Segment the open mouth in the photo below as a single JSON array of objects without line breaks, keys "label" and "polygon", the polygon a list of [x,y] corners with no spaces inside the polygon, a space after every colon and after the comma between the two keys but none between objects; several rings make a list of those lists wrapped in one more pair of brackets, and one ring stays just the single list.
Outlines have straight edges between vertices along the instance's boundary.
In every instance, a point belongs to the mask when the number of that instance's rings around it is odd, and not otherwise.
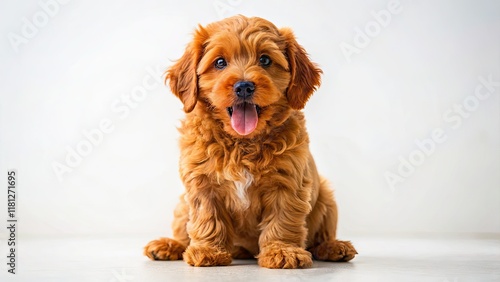
[{"label": "open mouth", "polygon": [[243,102],[234,105],[226,109],[230,117],[231,121],[231,126],[238,134],[243,135],[247,135],[251,133],[256,129],[261,109],[258,105],[251,103],[247,102]]}]

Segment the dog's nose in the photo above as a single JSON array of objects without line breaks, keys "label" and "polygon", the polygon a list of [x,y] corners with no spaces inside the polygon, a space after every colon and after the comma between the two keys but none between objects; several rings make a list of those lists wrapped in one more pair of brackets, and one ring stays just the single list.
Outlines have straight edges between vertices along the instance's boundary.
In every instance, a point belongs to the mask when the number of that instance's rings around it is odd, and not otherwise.
[{"label": "dog's nose", "polygon": [[255,86],[253,82],[247,81],[240,81],[236,83],[235,82],[233,89],[234,89],[234,93],[240,98],[245,99],[250,98],[253,94],[255,90]]}]

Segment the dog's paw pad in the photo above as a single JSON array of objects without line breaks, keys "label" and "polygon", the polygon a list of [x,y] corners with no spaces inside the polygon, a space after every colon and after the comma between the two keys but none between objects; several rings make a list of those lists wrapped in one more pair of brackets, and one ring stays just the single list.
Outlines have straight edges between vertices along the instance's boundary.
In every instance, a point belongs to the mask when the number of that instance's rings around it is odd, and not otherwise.
[{"label": "dog's paw pad", "polygon": [[353,259],[357,253],[357,252],[353,246],[349,241],[340,241],[334,240],[336,241],[330,241],[324,242],[317,246],[312,249],[312,253],[315,259],[319,260],[330,261],[349,261]]},{"label": "dog's paw pad", "polygon": [[182,259],[182,255],[185,249],[183,245],[176,241],[172,239],[166,238],[159,238],[161,239],[150,241],[144,248],[144,254],[148,257],[153,260],[177,260]]},{"label": "dog's paw pad", "polygon": [[258,264],[263,267],[277,269],[288,269],[303,268],[307,268],[312,266],[312,262],[311,253],[310,253],[302,248],[292,246],[283,244],[272,244],[263,248],[258,256]]},{"label": "dog's paw pad", "polygon": [[223,266],[231,264],[232,260],[231,253],[214,247],[208,246],[189,246],[186,250],[183,256],[186,263],[193,266]]}]

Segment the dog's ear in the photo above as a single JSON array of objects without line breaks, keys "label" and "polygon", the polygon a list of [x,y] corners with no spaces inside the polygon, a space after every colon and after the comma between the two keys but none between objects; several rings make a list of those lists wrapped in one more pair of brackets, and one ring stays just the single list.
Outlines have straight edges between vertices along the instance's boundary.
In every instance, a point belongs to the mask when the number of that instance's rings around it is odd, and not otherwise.
[{"label": "dog's ear", "polygon": [[291,78],[286,94],[290,106],[295,109],[302,109],[312,94],[319,86],[321,82],[320,74],[322,74],[322,70],[313,63],[310,60],[303,47],[298,44],[292,31],[287,28],[283,28],[279,30],[286,43],[286,54],[288,59]]},{"label": "dog's ear", "polygon": [[192,111],[197,103],[198,93],[198,82],[197,67],[203,52],[203,45],[206,38],[208,37],[206,32],[200,25],[197,31],[195,31],[193,41],[187,46],[183,55],[175,64],[168,69],[166,73],[165,82],[168,80],[172,92],[181,100],[184,105],[184,111],[187,113]]}]

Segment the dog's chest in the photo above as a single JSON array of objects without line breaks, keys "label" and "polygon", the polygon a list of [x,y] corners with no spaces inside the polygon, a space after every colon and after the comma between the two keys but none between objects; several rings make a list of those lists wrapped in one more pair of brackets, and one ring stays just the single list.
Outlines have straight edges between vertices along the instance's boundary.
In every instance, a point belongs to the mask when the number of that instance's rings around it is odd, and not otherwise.
[{"label": "dog's chest", "polygon": [[252,184],[254,180],[254,178],[252,174],[246,170],[243,170],[242,176],[244,177],[237,181],[233,181],[235,189],[235,194],[238,201],[239,206],[243,209],[247,209],[250,205],[250,202],[248,196],[248,189]]}]

